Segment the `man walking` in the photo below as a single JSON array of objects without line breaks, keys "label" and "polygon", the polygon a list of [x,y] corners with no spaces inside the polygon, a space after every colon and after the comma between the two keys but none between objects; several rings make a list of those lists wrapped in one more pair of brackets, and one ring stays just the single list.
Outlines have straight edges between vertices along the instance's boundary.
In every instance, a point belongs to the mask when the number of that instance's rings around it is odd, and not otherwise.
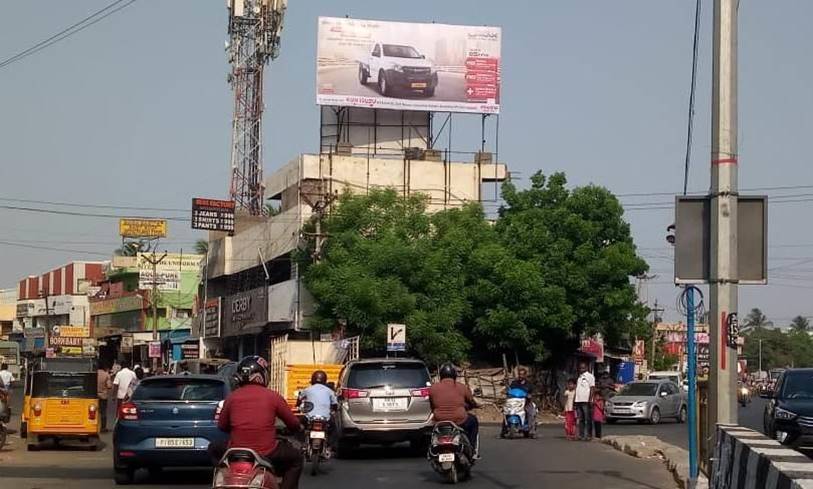
[{"label": "man walking", "polygon": [[108,401],[110,391],[113,386],[110,374],[107,369],[99,365],[97,372],[97,395],[99,402],[99,410],[101,414],[101,424],[100,428],[102,433],[107,432]]},{"label": "man walking", "polygon": [[578,418],[579,432],[579,439],[583,441],[588,441],[592,439],[593,433],[592,396],[595,385],[595,378],[588,370],[587,364],[583,362],[579,364],[580,375],[577,380],[575,396],[575,410]]},{"label": "man walking", "polygon": [[115,376],[113,382],[113,386],[116,387],[116,394],[117,404],[116,409],[118,414],[120,406],[127,398],[131,391],[131,387],[133,383],[137,382],[137,377],[133,370],[129,369],[129,362],[121,362],[121,368]]}]

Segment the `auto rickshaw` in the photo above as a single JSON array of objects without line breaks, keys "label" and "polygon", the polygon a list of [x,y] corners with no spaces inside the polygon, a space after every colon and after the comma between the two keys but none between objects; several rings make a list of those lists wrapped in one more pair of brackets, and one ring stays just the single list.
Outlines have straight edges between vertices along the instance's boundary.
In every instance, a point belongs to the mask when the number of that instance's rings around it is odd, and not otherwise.
[{"label": "auto rickshaw", "polygon": [[27,450],[37,450],[41,441],[51,439],[58,443],[61,439],[69,439],[88,444],[93,450],[99,447],[99,404],[97,396],[97,374],[95,358],[60,358],[40,358],[30,364],[25,378],[23,411],[21,415],[21,434],[28,439]]}]

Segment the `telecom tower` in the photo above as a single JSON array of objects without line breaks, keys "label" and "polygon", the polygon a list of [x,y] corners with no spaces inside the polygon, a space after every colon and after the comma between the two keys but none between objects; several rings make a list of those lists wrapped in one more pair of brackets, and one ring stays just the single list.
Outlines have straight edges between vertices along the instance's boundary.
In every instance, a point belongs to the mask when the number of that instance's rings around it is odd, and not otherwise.
[{"label": "telecom tower", "polygon": [[246,210],[252,215],[263,215],[267,212],[264,203],[264,187],[262,179],[261,125],[263,108],[263,73],[265,64],[279,55],[280,39],[287,0],[227,0],[229,16],[227,51],[232,69],[228,79],[234,93],[234,105],[232,131],[230,198],[235,201],[237,207]]}]

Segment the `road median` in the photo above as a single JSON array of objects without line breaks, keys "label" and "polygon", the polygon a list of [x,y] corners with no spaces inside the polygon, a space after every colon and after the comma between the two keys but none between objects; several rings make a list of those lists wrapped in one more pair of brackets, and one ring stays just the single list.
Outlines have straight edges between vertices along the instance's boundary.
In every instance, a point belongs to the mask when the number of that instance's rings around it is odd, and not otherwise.
[{"label": "road median", "polygon": [[[606,436],[601,439],[602,443],[609,445],[622,452],[634,457],[645,459],[659,459],[664,463],[681,489],[686,489],[690,488],[688,477],[689,470],[688,465],[688,452],[681,448],[664,442],[655,436],[639,435],[626,435],[624,436]],[[705,489],[709,487],[707,479],[701,473],[696,488]]]}]

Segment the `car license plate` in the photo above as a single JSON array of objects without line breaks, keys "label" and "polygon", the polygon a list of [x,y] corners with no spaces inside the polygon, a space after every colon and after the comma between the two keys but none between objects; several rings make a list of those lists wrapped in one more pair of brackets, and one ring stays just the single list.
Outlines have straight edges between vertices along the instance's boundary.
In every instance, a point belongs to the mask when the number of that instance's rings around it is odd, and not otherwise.
[{"label": "car license plate", "polygon": [[310,438],[315,439],[324,439],[325,437],[325,432],[321,431],[311,431],[310,434]]},{"label": "car license plate", "polygon": [[402,411],[406,411],[408,407],[408,402],[407,398],[373,398],[373,411],[380,412]]},{"label": "car license plate", "polygon": [[194,438],[155,438],[155,448],[194,448]]},{"label": "car license plate", "polygon": [[438,457],[439,462],[443,463],[444,462],[453,462],[455,459],[455,454],[453,453],[440,453]]},{"label": "car license plate", "polygon": [[427,87],[427,83],[412,83],[411,86],[413,88],[425,88]]}]

